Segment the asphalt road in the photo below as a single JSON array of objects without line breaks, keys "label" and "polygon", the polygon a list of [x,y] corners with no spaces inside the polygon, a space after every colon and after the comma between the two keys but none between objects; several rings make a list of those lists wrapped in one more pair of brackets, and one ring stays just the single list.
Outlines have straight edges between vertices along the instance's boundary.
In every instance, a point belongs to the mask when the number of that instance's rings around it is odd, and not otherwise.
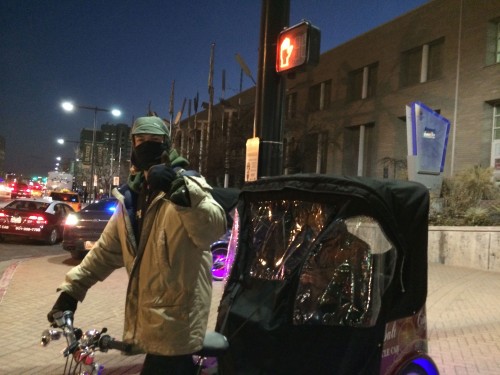
[{"label": "asphalt road", "polygon": [[39,242],[21,238],[10,238],[0,243],[0,277],[8,266],[17,260],[22,259],[51,255],[70,254],[63,249],[60,243],[52,246],[38,243]]}]

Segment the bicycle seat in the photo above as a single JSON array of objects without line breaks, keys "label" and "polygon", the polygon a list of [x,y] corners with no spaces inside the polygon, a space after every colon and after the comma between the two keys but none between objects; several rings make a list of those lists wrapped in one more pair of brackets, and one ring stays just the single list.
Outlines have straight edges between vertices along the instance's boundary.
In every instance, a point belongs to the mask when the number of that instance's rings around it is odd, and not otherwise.
[{"label": "bicycle seat", "polygon": [[223,335],[215,331],[211,331],[206,333],[203,343],[202,349],[195,354],[204,357],[216,357],[224,353],[228,349],[229,345],[227,338]]}]

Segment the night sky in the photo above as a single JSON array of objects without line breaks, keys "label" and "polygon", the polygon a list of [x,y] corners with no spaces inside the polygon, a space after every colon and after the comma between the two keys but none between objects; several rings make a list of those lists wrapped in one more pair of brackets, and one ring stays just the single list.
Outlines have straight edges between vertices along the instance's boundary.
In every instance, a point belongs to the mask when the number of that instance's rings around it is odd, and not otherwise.
[{"label": "night sky", "polygon": [[[172,82],[175,81],[174,116],[180,110],[184,98],[191,99],[199,92],[200,102],[208,101],[208,80],[211,43],[215,43],[214,79],[215,101],[222,97],[222,70],[226,71],[226,99],[238,93],[240,86],[240,69],[234,54],[240,54],[256,78],[262,1],[252,0],[112,0],[0,0],[0,133],[6,141],[5,170],[28,175],[45,175],[54,168],[56,156],[73,157],[75,144],[58,145],[55,139],[79,140],[81,128],[92,128],[94,112],[86,109],[67,114],[60,106],[62,101],[71,100],[76,104],[110,109],[119,108],[123,113],[119,120],[107,113],[98,112],[97,125],[108,122],[131,124],[134,118],[145,115],[149,106],[163,118],[168,118]],[[306,19],[321,30],[321,52],[329,50],[428,2],[427,0],[291,0],[290,26]],[[243,91],[254,85],[251,79],[244,75]],[[183,117],[187,117],[187,103]]]}]

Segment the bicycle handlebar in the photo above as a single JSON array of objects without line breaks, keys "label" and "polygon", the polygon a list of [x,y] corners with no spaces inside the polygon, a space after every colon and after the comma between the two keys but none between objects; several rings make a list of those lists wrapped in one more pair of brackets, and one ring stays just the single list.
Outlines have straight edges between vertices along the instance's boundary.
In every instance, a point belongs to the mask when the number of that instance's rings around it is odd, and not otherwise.
[{"label": "bicycle handlebar", "polygon": [[132,347],[131,344],[126,343],[122,341],[117,340],[106,334],[105,335],[101,335],[101,337],[98,345],[100,350],[104,352],[108,350],[109,349],[113,349],[121,351],[126,353],[130,352]]},{"label": "bicycle handlebar", "polygon": [[118,350],[124,352],[130,352],[133,345],[114,339],[108,334],[106,334],[108,328],[103,328],[100,332],[96,330],[90,330],[83,334],[81,329],[73,327],[73,311],[66,311],[64,312],[58,312],[54,313],[54,323],[58,329],[47,329],[42,332],[41,339],[41,345],[46,346],[53,340],[57,340],[64,336],[67,341],[67,347],[63,355],[67,356],[72,353],[78,348],[82,346],[91,347],[95,350],[106,352],[110,349]]}]

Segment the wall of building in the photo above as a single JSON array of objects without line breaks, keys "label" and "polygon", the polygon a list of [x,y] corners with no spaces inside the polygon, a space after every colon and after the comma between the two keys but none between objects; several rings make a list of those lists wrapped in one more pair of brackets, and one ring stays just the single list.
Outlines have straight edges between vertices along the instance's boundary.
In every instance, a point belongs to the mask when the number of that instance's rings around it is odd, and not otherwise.
[{"label": "wall of building", "polygon": [[455,266],[475,268],[485,270],[496,271],[500,271],[500,256],[499,252],[500,246],[500,227],[445,227],[429,226],[428,251],[428,256],[429,262],[438,263]]},{"label": "wall of building", "polygon": [[[360,128],[364,126],[365,138],[362,176],[406,178],[407,145],[405,108],[410,102],[419,101],[437,111],[451,122],[445,168],[445,177],[475,165],[491,166],[493,105],[500,105],[500,63],[493,62],[488,41],[491,37],[491,26],[500,21],[500,1],[434,0],[427,4],[322,54],[318,65],[291,78],[286,78],[286,96],[295,95],[294,118],[284,118],[284,172],[317,172],[318,168],[316,156],[321,149],[317,142],[326,138],[321,157],[324,163],[318,167],[321,173],[358,175]],[[404,58],[407,52],[433,42],[439,46],[439,72],[422,83],[402,86],[405,69]],[[376,65],[376,93],[363,99],[350,100],[350,76],[354,71]],[[311,87],[329,81],[327,100],[323,109],[310,110]],[[238,98],[244,97],[246,112],[256,98],[252,89],[226,100],[236,108]],[[251,126],[252,120],[247,118],[244,123],[237,123],[239,137],[252,138]],[[198,121],[206,120],[206,110],[197,114]],[[202,172],[211,176],[220,174],[220,170]],[[241,152],[241,143],[230,151]],[[194,122],[192,116],[181,123]],[[291,112],[287,106],[284,113]],[[245,169],[243,164],[237,168]]]},{"label": "wall of building", "polygon": [[[500,16],[500,2],[479,2],[472,0],[435,0],[401,17],[379,27],[323,54],[318,65],[307,73],[300,73],[292,80],[287,80],[287,94],[297,93],[297,112],[302,121],[285,127],[285,137],[303,138],[320,130],[329,131],[328,173],[353,173],[346,169],[345,155],[357,155],[356,145],[345,138],[346,130],[364,124],[371,124],[367,158],[363,174],[368,176],[383,177],[383,167],[380,162],[383,158],[406,159],[405,106],[414,101],[420,101],[438,111],[452,123],[445,170],[445,175],[475,165],[489,165],[491,151],[492,107],[485,102],[500,99],[500,64],[487,65],[487,30],[489,22]],[[401,87],[401,57],[403,52],[443,38],[440,77],[405,87]],[[372,64],[378,64],[376,94],[368,99],[348,100],[349,73]],[[331,100],[329,108],[312,113],[306,112],[309,87],[327,80],[332,80]]]}]

